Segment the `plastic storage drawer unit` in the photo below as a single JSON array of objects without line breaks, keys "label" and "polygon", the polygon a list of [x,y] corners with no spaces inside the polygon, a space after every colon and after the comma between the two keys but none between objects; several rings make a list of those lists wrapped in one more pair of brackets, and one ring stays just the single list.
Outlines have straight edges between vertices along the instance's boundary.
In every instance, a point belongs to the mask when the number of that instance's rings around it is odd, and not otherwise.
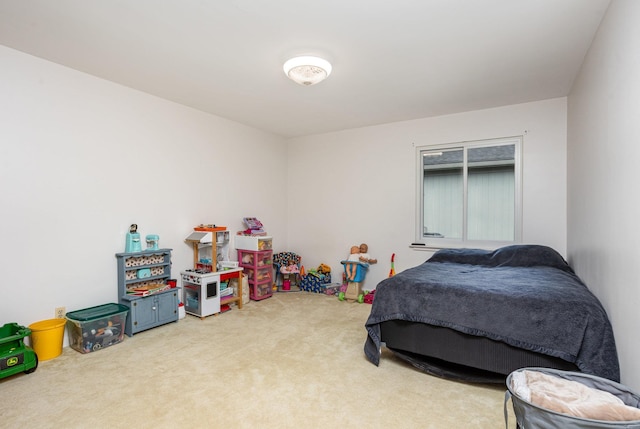
[{"label": "plastic storage drawer unit", "polygon": [[69,345],[74,349],[82,353],[88,353],[94,351],[119,343],[123,340],[128,307],[121,304],[111,303],[75,311],[66,314]]},{"label": "plastic storage drawer unit", "polygon": [[259,251],[270,250],[272,249],[272,236],[250,236],[236,235],[234,244],[236,249],[241,250]]}]

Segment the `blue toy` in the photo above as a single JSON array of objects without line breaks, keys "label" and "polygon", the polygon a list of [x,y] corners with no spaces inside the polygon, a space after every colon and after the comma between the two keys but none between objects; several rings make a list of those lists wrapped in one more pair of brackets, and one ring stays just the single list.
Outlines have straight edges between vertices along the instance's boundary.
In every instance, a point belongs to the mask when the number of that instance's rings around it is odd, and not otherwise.
[{"label": "blue toy", "polygon": [[368,246],[365,242],[359,245],[350,247],[350,254],[348,260],[341,261],[345,269],[344,279],[346,283],[346,288],[339,293],[338,297],[341,301],[345,299],[350,302],[358,301],[360,303],[364,302],[364,293],[362,292],[361,283],[363,282],[370,264],[374,264],[378,261],[370,257],[368,253]]},{"label": "blue toy", "polygon": [[159,236],[156,234],[151,234],[146,236],[147,250],[159,250],[159,244],[158,246],[159,240]]},{"label": "blue toy", "polygon": [[[346,290],[339,293],[338,298],[342,301],[346,299],[348,302],[352,302],[356,301],[360,303],[364,302],[364,295],[362,291],[361,284],[364,280],[369,267],[369,263],[345,260],[340,263],[344,265],[345,271],[345,279],[347,283]],[[355,268],[355,274],[352,279],[349,279],[348,272]]]},{"label": "blue toy", "polygon": [[137,231],[137,224],[131,224],[129,231],[126,235],[125,252],[129,253],[132,252],[141,252],[142,250],[140,239],[140,235]]}]

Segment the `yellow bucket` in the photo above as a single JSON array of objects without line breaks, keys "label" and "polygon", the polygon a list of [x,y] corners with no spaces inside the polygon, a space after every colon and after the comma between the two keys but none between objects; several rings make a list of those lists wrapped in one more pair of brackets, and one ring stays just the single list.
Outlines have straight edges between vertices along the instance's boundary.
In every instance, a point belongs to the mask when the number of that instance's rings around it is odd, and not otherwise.
[{"label": "yellow bucket", "polygon": [[33,323],[28,327],[31,331],[31,346],[37,354],[39,361],[49,360],[59,356],[62,352],[65,324],[67,319],[49,319]]}]

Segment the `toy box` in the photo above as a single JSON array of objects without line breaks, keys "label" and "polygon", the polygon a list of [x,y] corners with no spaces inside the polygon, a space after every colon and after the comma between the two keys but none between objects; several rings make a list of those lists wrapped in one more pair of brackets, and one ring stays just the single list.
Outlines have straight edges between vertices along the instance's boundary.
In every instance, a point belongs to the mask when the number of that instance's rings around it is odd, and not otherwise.
[{"label": "toy box", "polygon": [[300,283],[300,290],[317,293],[327,293],[327,287],[331,282],[331,273],[318,275],[308,274],[304,276]]},{"label": "toy box", "polygon": [[82,353],[87,353],[101,349],[119,343],[123,340],[126,319],[128,311],[128,306],[111,303],[75,311],[66,314],[67,322],[67,328],[70,347]]},{"label": "toy box", "polygon": [[235,235],[235,248],[239,250],[248,250],[253,251],[272,250],[272,236],[255,236]]},{"label": "toy box", "polygon": [[340,283],[330,283],[325,285],[324,286],[324,293],[328,295],[338,295],[340,291],[340,289],[343,285]]}]

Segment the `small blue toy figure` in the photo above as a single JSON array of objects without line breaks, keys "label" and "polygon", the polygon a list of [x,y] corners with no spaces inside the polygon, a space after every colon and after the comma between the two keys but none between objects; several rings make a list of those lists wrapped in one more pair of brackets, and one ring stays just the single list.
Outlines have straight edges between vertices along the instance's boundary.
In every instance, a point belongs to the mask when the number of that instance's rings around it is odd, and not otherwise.
[{"label": "small blue toy figure", "polygon": [[129,253],[130,252],[141,252],[142,250],[140,239],[140,235],[137,231],[137,224],[131,224],[129,231],[126,235],[125,252]]}]

